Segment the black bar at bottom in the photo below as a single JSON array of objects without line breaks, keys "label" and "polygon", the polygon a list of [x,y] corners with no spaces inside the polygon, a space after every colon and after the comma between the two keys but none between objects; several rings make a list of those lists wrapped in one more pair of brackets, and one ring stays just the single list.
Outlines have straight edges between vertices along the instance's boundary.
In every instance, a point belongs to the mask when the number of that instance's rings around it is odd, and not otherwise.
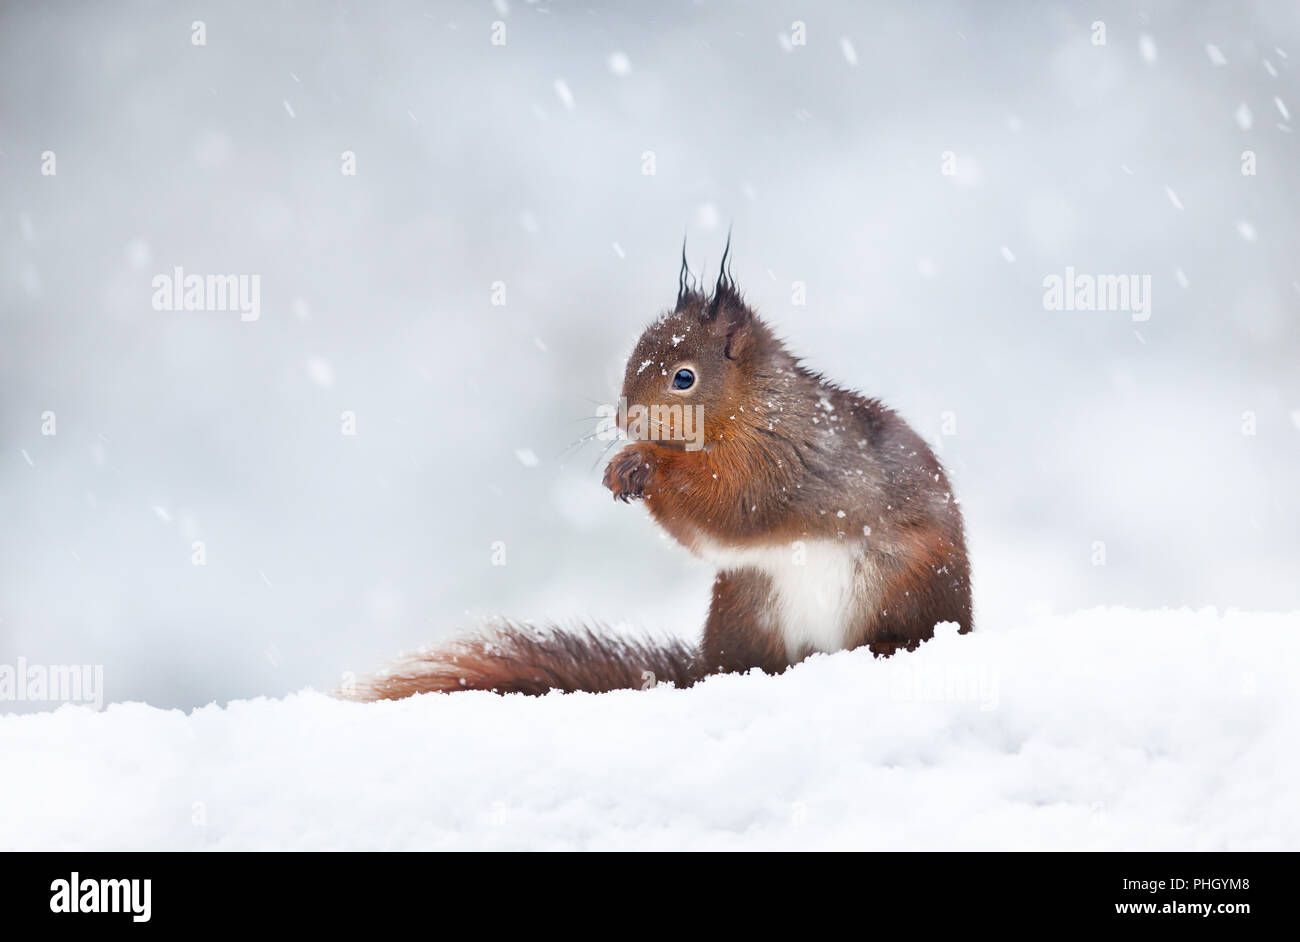
[{"label": "black bar at bottom", "polygon": [[1195,923],[1226,932],[1287,918],[1296,859],[1292,854],[1202,853],[630,854],[509,854],[215,853],[6,853],[0,903],[7,930],[29,925],[94,931],[111,923],[134,929],[288,927],[298,931],[381,931],[412,923],[438,935],[458,926],[500,932],[537,930],[607,935],[640,926],[650,931],[714,924],[766,923],[776,917],[819,923],[827,917],[856,919],[874,912],[895,913],[919,930],[1003,928],[1167,926],[1181,932]]}]

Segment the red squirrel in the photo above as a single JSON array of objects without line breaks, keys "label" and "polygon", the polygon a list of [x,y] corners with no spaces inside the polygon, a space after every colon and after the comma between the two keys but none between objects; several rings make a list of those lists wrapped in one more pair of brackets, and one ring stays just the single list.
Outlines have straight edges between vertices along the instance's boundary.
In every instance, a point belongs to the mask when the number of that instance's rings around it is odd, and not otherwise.
[{"label": "red squirrel", "polygon": [[604,635],[594,629],[541,628],[506,622],[412,659],[361,684],[361,699],[394,699],[429,691],[485,690],[539,695],[551,690],[600,692],[669,682],[683,688],[717,672],[781,672],[809,655],[867,646],[877,657],[918,647],[940,622],[955,622],[962,633],[972,630],[971,586],[961,513],[943,469],[929,447],[893,410],[833,384],[801,364],[745,301],[732,279],[725,254],[711,295],[698,290],[683,257],[677,303],[645,329],[626,366],[618,424],[632,441],[609,462],[602,481],[617,501],[643,500],[655,521],[688,550],[718,566],[708,615],[699,646]]}]

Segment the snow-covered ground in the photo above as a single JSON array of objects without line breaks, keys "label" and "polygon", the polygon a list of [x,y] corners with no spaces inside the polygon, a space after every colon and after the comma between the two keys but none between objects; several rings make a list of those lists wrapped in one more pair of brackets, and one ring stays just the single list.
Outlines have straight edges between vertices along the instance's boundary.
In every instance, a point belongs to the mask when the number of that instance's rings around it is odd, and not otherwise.
[{"label": "snow-covered ground", "polygon": [[1300,849],[1296,747],[1300,740],[1300,615],[1098,609],[960,637],[947,632],[914,654],[877,662],[862,651],[816,657],[783,676],[716,677],[689,691],[666,689],[532,699],[471,693],[375,704],[343,702],[316,691],[183,712],[130,703],[0,718],[0,849],[481,848],[941,848]]}]

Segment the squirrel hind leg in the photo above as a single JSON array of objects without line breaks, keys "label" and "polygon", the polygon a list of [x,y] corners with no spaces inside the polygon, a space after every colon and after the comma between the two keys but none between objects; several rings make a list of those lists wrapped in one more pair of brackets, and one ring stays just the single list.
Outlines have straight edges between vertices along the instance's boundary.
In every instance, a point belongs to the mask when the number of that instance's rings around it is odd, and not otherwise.
[{"label": "squirrel hind leg", "polygon": [[774,589],[770,576],[753,569],[719,571],[715,580],[710,608],[701,646],[701,657],[706,673],[744,672],[757,667],[770,675],[780,673],[792,665],[783,640],[773,628],[765,613],[770,611]]}]

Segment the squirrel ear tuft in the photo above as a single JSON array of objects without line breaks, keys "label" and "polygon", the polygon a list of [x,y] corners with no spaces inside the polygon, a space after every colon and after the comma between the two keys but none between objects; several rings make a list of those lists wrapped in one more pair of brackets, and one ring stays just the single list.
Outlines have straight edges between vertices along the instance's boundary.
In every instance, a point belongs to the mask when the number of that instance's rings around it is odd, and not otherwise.
[{"label": "squirrel ear tuft", "polygon": [[731,234],[730,228],[719,269],[717,281],[703,313],[706,319],[713,320],[720,314],[733,316],[746,313],[744,304],[730,270],[729,257]]},{"label": "squirrel ear tuft", "polygon": [[737,360],[744,354],[751,343],[753,332],[753,314],[741,295],[730,270],[730,246],[731,234],[729,230],[716,284],[712,293],[701,306],[700,317],[702,321],[714,324],[718,333],[723,333],[725,337],[724,355],[729,359]]},{"label": "squirrel ear tuft", "polygon": [[705,300],[698,287],[698,283],[696,278],[689,268],[686,255],[686,236],[684,235],[682,246],[681,266],[679,273],[679,289],[675,307],[675,311],[681,312],[696,304]]},{"label": "squirrel ear tuft", "polygon": [[726,326],[728,330],[735,326],[746,323],[752,318],[752,313],[733,282],[717,286],[708,300],[703,312],[704,318]]}]

